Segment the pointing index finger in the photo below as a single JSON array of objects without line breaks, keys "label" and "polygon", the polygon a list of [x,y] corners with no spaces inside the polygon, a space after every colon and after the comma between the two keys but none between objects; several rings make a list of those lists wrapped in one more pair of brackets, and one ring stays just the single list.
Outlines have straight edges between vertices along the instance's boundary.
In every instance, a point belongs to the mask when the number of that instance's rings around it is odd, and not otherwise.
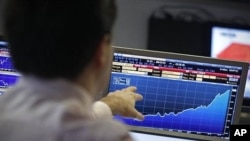
[{"label": "pointing index finger", "polygon": [[124,91],[130,91],[135,92],[137,89],[138,88],[134,86],[130,86],[126,88],[125,87]]},{"label": "pointing index finger", "polygon": [[143,96],[139,94],[135,93],[134,97],[136,101],[139,101],[143,99]]}]

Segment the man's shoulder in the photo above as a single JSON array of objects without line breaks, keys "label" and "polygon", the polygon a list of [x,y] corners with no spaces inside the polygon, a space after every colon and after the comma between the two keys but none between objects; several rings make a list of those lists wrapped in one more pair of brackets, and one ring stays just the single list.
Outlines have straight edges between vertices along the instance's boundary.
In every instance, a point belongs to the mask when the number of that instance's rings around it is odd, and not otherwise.
[{"label": "man's shoulder", "polygon": [[125,125],[119,122],[112,119],[97,119],[93,120],[86,120],[83,122],[75,123],[73,123],[77,125],[73,126],[69,126],[68,128],[63,128],[66,129],[63,134],[66,141],[75,140],[80,139],[78,138],[83,138],[87,140],[104,141],[120,141],[131,138],[130,137],[129,134],[128,129]]}]

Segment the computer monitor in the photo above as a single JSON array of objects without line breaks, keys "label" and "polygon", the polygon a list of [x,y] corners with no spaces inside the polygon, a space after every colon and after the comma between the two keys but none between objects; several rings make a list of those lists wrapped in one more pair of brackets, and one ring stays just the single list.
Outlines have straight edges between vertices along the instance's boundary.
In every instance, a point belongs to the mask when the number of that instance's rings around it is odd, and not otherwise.
[{"label": "computer monitor", "polygon": [[143,95],[144,99],[136,103],[136,109],[145,115],[145,120],[141,121],[131,118],[123,117],[118,115],[114,116],[115,119],[125,123],[130,127],[132,131],[140,131],[146,133],[154,133],[163,135],[183,137],[191,139],[202,140],[229,140],[229,130],[231,124],[238,124],[239,118],[248,67],[248,63],[217,59],[209,57],[205,57],[146,50],[130,48],[114,47],[114,54],[111,74],[109,84],[108,91],[111,92],[130,86],[137,86],[137,92]]},{"label": "computer monitor", "polygon": [[7,42],[2,38],[0,36],[0,95],[4,94],[5,91],[9,88],[15,84],[20,76],[20,75],[14,68],[11,59],[9,50],[9,46]]},{"label": "computer monitor", "polygon": [[[212,24],[209,28],[210,32],[210,38],[208,38],[210,41],[210,45],[209,43],[210,49],[210,56],[213,57],[223,59],[227,59],[231,60],[242,61],[250,63],[250,27],[246,26],[233,25],[225,24],[220,24],[216,23],[218,24]],[[249,108],[250,110],[250,67],[249,69],[245,90],[243,104],[244,108]]]}]

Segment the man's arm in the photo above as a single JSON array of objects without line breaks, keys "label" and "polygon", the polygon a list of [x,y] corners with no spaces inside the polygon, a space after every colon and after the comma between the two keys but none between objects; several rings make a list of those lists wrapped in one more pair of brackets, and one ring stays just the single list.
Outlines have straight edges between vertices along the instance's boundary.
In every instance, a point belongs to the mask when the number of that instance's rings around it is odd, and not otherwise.
[{"label": "man's arm", "polygon": [[96,101],[95,103],[94,101],[93,108],[93,115],[95,119],[98,118],[112,118],[113,115],[110,107],[105,103],[101,101]]},{"label": "man's arm", "polygon": [[98,101],[94,103],[93,108],[95,117],[112,117],[112,115],[119,115],[123,116],[136,118],[140,120],[144,120],[144,116],[139,112],[135,109],[135,102],[143,99],[142,95],[136,93],[136,87],[133,87],[131,86],[124,89],[113,92],[104,97]]}]

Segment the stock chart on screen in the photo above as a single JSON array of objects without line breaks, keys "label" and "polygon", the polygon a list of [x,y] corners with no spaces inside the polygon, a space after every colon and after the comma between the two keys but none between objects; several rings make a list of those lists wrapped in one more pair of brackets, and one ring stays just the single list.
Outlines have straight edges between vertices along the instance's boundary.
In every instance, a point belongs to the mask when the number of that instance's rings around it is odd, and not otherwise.
[{"label": "stock chart on screen", "polygon": [[[125,78],[130,83],[126,83],[137,87],[137,92],[144,95],[144,100],[137,103],[137,109],[142,112],[145,116],[145,121],[140,121],[132,119],[123,119],[127,124],[140,126],[160,128],[163,129],[171,129],[202,132],[209,133],[222,133],[224,129],[224,120],[226,116],[227,112],[228,103],[232,88],[231,86],[209,84],[209,83],[205,84],[194,82],[192,83],[183,81],[175,80],[166,80],[162,79],[152,78],[137,76],[125,76],[117,74],[113,74],[113,81],[116,81],[114,87],[119,85],[116,79],[120,79],[122,86],[127,86],[122,84]],[[117,87],[112,89],[114,90],[118,88]],[[206,116],[211,114],[211,116]]]}]

